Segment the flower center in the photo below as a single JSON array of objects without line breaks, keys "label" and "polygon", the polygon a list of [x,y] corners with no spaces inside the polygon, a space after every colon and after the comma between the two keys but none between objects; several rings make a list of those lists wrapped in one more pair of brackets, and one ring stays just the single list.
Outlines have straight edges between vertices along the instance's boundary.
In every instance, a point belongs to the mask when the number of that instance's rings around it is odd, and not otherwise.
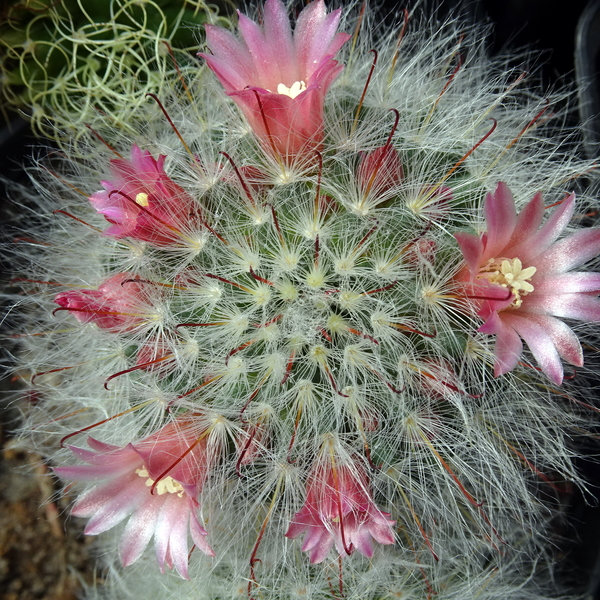
[{"label": "flower center", "polygon": [[277,89],[277,93],[288,96],[294,98],[307,89],[306,83],[303,81],[295,81],[289,89],[284,83],[278,84]]},{"label": "flower center", "polygon": [[533,285],[528,281],[536,272],[536,267],[531,266],[524,269],[520,258],[509,259],[505,258],[491,258],[481,267],[477,276],[480,279],[486,279],[491,283],[499,285],[510,290],[516,299],[506,308],[518,308],[521,306],[523,297],[534,290]]},{"label": "flower center", "polygon": [[[167,476],[159,480],[155,487],[155,491],[158,495],[162,495],[166,493],[176,493],[179,497],[183,497],[184,489],[180,484],[171,477]],[[147,469],[144,467],[136,470],[135,473],[139,476],[146,479],[145,485],[148,487],[152,487],[156,481],[150,478]]]}]

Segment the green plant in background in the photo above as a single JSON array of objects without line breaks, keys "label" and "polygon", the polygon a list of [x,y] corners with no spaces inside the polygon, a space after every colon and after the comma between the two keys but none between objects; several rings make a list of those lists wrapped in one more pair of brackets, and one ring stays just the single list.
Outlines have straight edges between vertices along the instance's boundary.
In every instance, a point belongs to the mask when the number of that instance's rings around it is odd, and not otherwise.
[{"label": "green plant in background", "polygon": [[[227,24],[227,19],[217,16],[216,8],[200,0],[112,0],[99,2],[94,0],[11,0],[0,16],[0,89],[2,109],[6,117],[10,109],[22,111],[30,116],[32,128],[36,134],[48,136],[59,142],[84,131],[83,124],[93,125],[98,116],[109,114],[115,128],[134,131],[138,123],[136,116],[148,93],[160,93],[166,80],[179,76],[178,56],[198,50],[200,25],[208,22]],[[194,68],[185,60],[187,69]]]}]

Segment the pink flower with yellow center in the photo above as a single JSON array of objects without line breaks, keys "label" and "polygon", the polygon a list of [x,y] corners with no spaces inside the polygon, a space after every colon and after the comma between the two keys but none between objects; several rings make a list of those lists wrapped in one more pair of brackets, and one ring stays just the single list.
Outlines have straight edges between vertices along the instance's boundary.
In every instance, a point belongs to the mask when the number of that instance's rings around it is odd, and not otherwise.
[{"label": "pink flower with yellow center", "polygon": [[557,385],[562,384],[563,370],[561,358],[576,366],[583,366],[582,348],[576,334],[562,319],[600,322],[600,273],[570,271],[600,254],[600,229],[584,229],[557,241],[571,219],[575,206],[575,195],[571,195],[562,202],[542,226],[545,209],[541,193],[536,194],[517,215],[513,197],[506,184],[500,182],[494,192],[487,195],[484,208],[487,230],[482,236],[465,233],[455,234],[466,263],[457,276],[484,322],[478,331],[496,335],[494,372],[497,377],[508,372],[517,365],[523,349],[522,340],[527,344],[542,371]]},{"label": "pink flower with yellow center", "polygon": [[154,318],[156,314],[144,289],[143,283],[138,283],[130,273],[118,273],[105,280],[96,290],[90,289],[73,290],[59,293],[54,300],[61,308],[70,312],[82,323],[94,322],[100,328],[115,332],[121,332],[130,330]]},{"label": "pink flower with yellow center", "polygon": [[306,532],[301,550],[310,553],[310,562],[314,564],[322,563],[334,544],[340,556],[351,555],[356,549],[365,556],[371,558],[373,554],[372,539],[381,544],[389,545],[394,543],[393,520],[389,519],[390,515],[379,510],[371,497],[368,478],[363,468],[357,464],[351,465],[326,463],[319,465],[311,471],[307,488],[307,496],[303,508],[294,516],[285,536],[294,539]]},{"label": "pink flower with yellow center", "polygon": [[285,7],[280,0],[267,0],[264,6],[264,21],[262,27],[239,12],[239,28],[242,39],[237,38],[225,29],[210,25],[206,26],[207,43],[212,54],[200,53],[223,86],[245,115],[253,130],[268,152],[287,160],[320,148],[323,140],[323,110],[325,96],[331,84],[344,67],[333,58],[350,36],[344,33],[336,33],[341,15],[340,9],[327,14],[323,0],[315,0],[303,9],[299,16],[293,34]]},{"label": "pink flower with yellow center", "polygon": [[207,436],[200,434],[187,423],[172,422],[154,434],[135,444],[129,444],[123,448],[103,443],[90,437],[87,440],[91,450],[69,446],[76,457],[89,464],[56,468],[55,472],[62,478],[80,481],[93,481],[97,484],[79,497],[71,511],[74,516],[90,518],[84,532],[88,535],[96,535],[105,532],[129,517],[120,542],[120,560],[125,567],[138,560],[153,536],[157,560],[161,570],[174,567],[182,578],[188,579],[188,530],[196,547],[209,556],[216,556],[206,540],[207,533],[198,520],[199,505],[197,498],[206,480],[214,460],[208,448]]},{"label": "pink flower with yellow center", "polygon": [[120,158],[109,161],[113,179],[101,181],[104,190],[94,193],[89,199],[93,207],[112,224],[103,233],[118,239],[128,237],[147,242],[157,246],[169,246],[179,243],[181,236],[181,227],[194,220],[196,212],[193,199],[165,173],[164,168],[165,155],[160,155],[157,160],[147,151],[143,151],[134,143],[130,160]]}]

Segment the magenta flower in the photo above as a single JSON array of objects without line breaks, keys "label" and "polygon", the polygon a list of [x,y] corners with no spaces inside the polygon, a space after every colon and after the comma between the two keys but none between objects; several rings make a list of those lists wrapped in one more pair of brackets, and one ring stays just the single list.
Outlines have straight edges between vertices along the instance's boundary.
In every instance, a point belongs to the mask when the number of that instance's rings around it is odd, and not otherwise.
[{"label": "magenta flower", "polygon": [[389,513],[381,512],[374,503],[369,491],[368,478],[363,468],[356,464],[351,466],[327,464],[317,466],[311,473],[307,487],[307,496],[304,506],[294,517],[285,536],[293,540],[306,531],[301,551],[310,552],[310,562],[316,564],[323,561],[334,544],[340,556],[349,555],[357,550],[369,559],[373,554],[372,538],[379,543],[388,545],[394,543],[393,520],[388,519]]},{"label": "magenta flower", "polygon": [[183,579],[188,579],[188,530],[195,545],[207,556],[216,556],[206,540],[207,533],[200,523],[197,514],[199,506],[197,498],[208,476],[213,460],[207,446],[207,436],[200,434],[187,423],[172,422],[142,441],[122,448],[104,443],[89,437],[87,441],[92,450],[69,447],[76,456],[88,464],[56,468],[55,472],[64,479],[97,482],[95,486],[79,497],[72,509],[73,516],[90,518],[85,529],[86,535],[97,535],[110,529],[129,517],[120,544],[120,558],[124,567],[138,560],[153,536],[158,563],[162,572],[174,566]]},{"label": "magenta flower", "polygon": [[561,358],[577,367],[583,364],[582,348],[576,335],[569,326],[559,319],[576,319],[584,321],[600,321],[600,273],[570,271],[600,254],[600,229],[581,230],[561,240],[556,241],[571,219],[575,205],[575,195],[571,195],[560,204],[541,227],[545,207],[540,193],[536,194],[520,213],[516,213],[514,200],[506,184],[499,183],[495,192],[487,195],[484,208],[488,231],[481,236],[464,233],[455,234],[467,265],[457,275],[484,322],[478,331],[496,335],[494,372],[497,377],[508,372],[516,366],[522,351],[522,339],[526,342],[542,371],[558,386],[564,377]]},{"label": "magenta flower", "polygon": [[148,151],[142,151],[137,145],[133,145],[130,159],[115,159],[110,161],[113,179],[100,182],[105,189],[95,193],[89,199],[93,207],[112,224],[103,234],[118,238],[130,237],[159,246],[170,246],[180,241],[182,227],[194,219],[195,209],[193,200],[183,189],[172,181],[164,171],[165,155],[160,155],[157,161]]},{"label": "magenta flower", "polygon": [[336,33],[341,14],[339,9],[327,14],[323,0],[315,0],[303,9],[298,18],[293,35],[285,7],[280,0],[267,0],[264,7],[264,22],[262,27],[239,12],[240,40],[223,28],[206,25],[207,43],[212,54],[200,54],[245,115],[255,133],[268,151],[287,160],[319,148],[323,139],[323,109],[325,96],[331,84],[344,67],[333,58],[350,36],[344,33]]},{"label": "magenta flower", "polygon": [[82,323],[95,322],[100,328],[116,332],[129,330],[153,318],[155,314],[143,289],[143,283],[138,283],[132,275],[127,273],[119,273],[110,277],[99,286],[97,290],[85,289],[58,293],[54,300],[61,308],[70,311]]}]

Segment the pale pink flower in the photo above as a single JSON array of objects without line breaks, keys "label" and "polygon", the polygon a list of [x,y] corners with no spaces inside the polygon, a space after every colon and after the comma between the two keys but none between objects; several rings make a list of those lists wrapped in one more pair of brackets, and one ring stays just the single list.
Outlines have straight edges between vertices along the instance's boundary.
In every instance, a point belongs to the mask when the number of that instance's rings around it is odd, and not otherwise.
[{"label": "pale pink flower", "polygon": [[128,273],[118,273],[105,280],[96,290],[90,289],[73,290],[59,293],[54,300],[62,309],[70,311],[82,323],[94,322],[101,328],[116,332],[121,332],[130,330],[152,318],[155,313],[144,290],[144,284],[136,282],[135,277]]},{"label": "pale pink flower", "polygon": [[481,236],[465,233],[455,234],[466,263],[457,276],[484,322],[478,331],[496,335],[494,372],[497,377],[508,372],[516,366],[522,353],[522,338],[527,344],[542,371],[558,386],[563,380],[562,359],[576,366],[583,366],[582,346],[573,330],[560,319],[576,319],[589,322],[600,322],[600,273],[570,271],[600,254],[600,229],[583,229],[561,240],[557,240],[571,219],[575,206],[575,197],[573,193],[559,205],[542,226],[544,207],[541,193],[536,194],[518,215],[508,186],[501,181],[494,192],[487,195],[484,208],[488,231]]},{"label": "pale pink flower", "polygon": [[94,193],[89,199],[93,207],[112,224],[103,234],[118,238],[130,237],[159,246],[175,245],[180,240],[181,228],[195,219],[195,208],[193,200],[183,189],[171,180],[164,170],[165,155],[161,155],[155,160],[149,151],[144,151],[134,144],[131,153],[131,159],[116,159],[109,161],[113,179],[101,181],[104,190]]},{"label": "pale pink flower", "polygon": [[200,53],[232,98],[243,112],[255,133],[268,151],[287,160],[320,148],[323,138],[323,109],[325,96],[331,84],[344,67],[333,58],[350,36],[344,33],[336,33],[341,14],[339,9],[327,14],[323,0],[315,0],[303,9],[299,16],[293,34],[285,7],[280,0],[267,0],[264,6],[264,21],[262,27],[239,12],[239,28],[242,39],[237,38],[225,29],[210,25],[206,26],[207,43],[212,54]]},{"label": "pale pink flower", "polygon": [[89,437],[87,441],[91,450],[70,446],[70,450],[87,465],[60,467],[54,470],[60,477],[71,480],[96,482],[96,485],[79,497],[72,509],[73,516],[90,518],[85,529],[86,535],[95,535],[105,532],[129,517],[120,542],[120,560],[125,567],[138,560],[153,536],[157,560],[161,570],[174,567],[182,578],[188,579],[188,530],[196,547],[209,556],[216,556],[205,539],[207,535],[198,518],[199,504],[197,500],[214,461],[208,448],[207,439],[188,423],[173,422],[140,442],[122,448],[104,443]]},{"label": "pale pink flower", "polygon": [[349,555],[357,550],[369,559],[373,554],[372,538],[379,543],[388,545],[394,543],[393,520],[389,519],[389,513],[381,512],[376,506],[370,494],[368,478],[363,468],[358,464],[350,465],[319,464],[310,474],[307,486],[307,496],[303,508],[294,516],[285,536],[293,540],[306,531],[302,550],[310,553],[310,562],[316,564],[323,561],[334,544],[340,556]]}]

